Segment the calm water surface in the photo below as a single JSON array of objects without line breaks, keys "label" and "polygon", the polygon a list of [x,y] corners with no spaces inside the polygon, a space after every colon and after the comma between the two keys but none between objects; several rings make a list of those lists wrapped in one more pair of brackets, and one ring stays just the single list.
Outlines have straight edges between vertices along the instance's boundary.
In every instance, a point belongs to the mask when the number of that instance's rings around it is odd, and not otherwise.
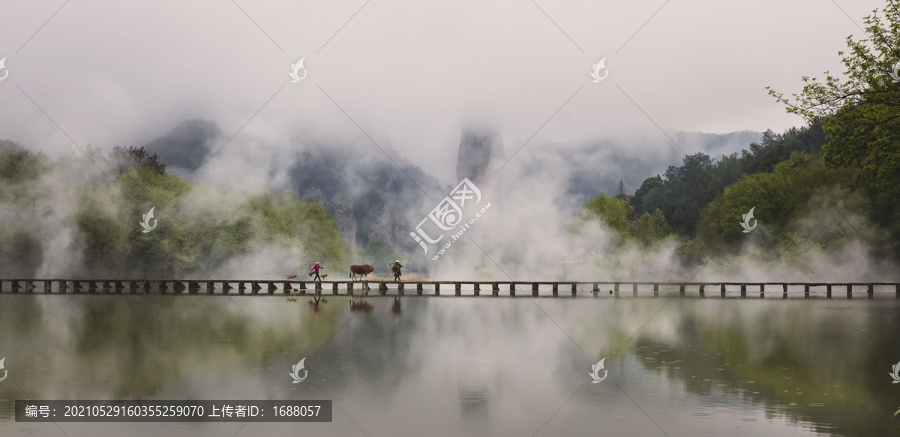
[{"label": "calm water surface", "polygon": [[[0,384],[0,436],[366,436],[709,436],[887,436],[900,426],[890,417],[900,405],[900,384],[892,384],[891,366],[900,360],[900,305],[892,299],[844,300],[645,298],[403,298],[398,313],[393,298],[369,298],[370,312],[350,312],[349,298],[329,298],[315,314],[306,296],[289,303],[284,297],[0,295],[0,358],[5,356],[9,377]],[[15,399],[333,399],[332,423],[16,423],[12,417]],[[290,367],[305,356],[309,377],[300,384],[291,384]],[[588,374],[598,360],[605,358],[608,377],[595,385]]]}]

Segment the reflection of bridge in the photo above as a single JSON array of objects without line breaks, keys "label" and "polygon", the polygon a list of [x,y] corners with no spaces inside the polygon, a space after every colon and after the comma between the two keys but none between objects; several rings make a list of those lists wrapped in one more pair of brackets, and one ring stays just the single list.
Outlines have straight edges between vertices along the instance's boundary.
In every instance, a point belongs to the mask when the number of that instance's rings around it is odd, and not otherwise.
[{"label": "reflection of bridge", "polygon": [[769,282],[761,283],[739,282],[717,283],[703,282],[614,282],[610,281],[576,282],[448,281],[395,282],[391,281],[326,281],[322,282],[271,280],[185,280],[163,279],[148,280],[84,279],[0,279],[0,293],[9,294],[169,294],[248,295],[323,295],[359,296],[374,293],[381,295],[541,297],[572,296],[600,296],[607,293],[619,298],[621,288],[629,286],[632,297],[649,296],[659,297],[660,293],[705,297],[709,295],[746,297],[759,292],[759,297],[782,295],[782,298],[820,296],[831,298],[834,290],[846,292],[846,297],[851,298],[864,292],[869,299],[892,292],[895,298],[900,299],[900,283],[888,282],[856,283],[801,283]]}]

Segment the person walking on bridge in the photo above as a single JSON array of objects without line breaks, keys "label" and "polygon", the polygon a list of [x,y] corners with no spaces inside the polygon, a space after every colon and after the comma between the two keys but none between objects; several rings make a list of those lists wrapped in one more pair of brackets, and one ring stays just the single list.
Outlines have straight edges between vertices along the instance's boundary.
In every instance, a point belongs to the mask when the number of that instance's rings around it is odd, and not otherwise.
[{"label": "person walking on bridge", "polygon": [[313,267],[312,266],[312,270],[315,274],[315,277],[313,278],[314,282],[317,280],[321,283],[322,279],[320,276],[320,270],[325,268],[323,267],[325,266],[321,266],[317,261]]},{"label": "person walking on bridge", "polygon": [[392,265],[391,263],[391,269],[393,273],[395,282],[396,281],[400,281],[401,272],[401,268],[404,267],[399,261],[400,260],[396,260]]}]

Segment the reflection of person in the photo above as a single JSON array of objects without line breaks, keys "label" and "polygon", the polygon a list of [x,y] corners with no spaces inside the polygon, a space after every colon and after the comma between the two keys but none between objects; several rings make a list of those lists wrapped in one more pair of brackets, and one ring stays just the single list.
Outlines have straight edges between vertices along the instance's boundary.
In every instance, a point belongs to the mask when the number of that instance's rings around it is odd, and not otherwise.
[{"label": "reflection of person", "polygon": [[312,308],[314,314],[318,316],[320,309],[320,299],[322,304],[323,303],[327,303],[328,302],[320,297],[316,296],[315,298],[314,296],[314,301],[310,301],[309,304]]},{"label": "reflection of person", "polygon": [[397,261],[391,265],[391,269],[394,275],[394,279],[395,281],[399,281],[400,280],[401,272],[401,268],[405,266],[401,265],[398,259]]},{"label": "reflection of person", "polygon": [[315,276],[313,279],[314,281],[318,279],[321,283],[320,270],[325,268],[322,266],[317,262],[316,262],[312,269],[315,274]]},{"label": "reflection of person", "polygon": [[399,316],[401,313],[401,306],[400,297],[395,297],[391,310],[391,311],[395,316]]}]

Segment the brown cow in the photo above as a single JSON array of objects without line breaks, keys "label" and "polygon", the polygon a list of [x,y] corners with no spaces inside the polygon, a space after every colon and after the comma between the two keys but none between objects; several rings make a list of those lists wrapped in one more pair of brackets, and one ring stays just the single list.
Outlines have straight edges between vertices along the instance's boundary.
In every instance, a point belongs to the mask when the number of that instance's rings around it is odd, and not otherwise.
[{"label": "brown cow", "polygon": [[374,267],[370,265],[351,265],[350,268],[351,275],[349,276],[354,280],[356,280],[356,275],[364,276],[367,280],[367,275],[375,271]]}]

